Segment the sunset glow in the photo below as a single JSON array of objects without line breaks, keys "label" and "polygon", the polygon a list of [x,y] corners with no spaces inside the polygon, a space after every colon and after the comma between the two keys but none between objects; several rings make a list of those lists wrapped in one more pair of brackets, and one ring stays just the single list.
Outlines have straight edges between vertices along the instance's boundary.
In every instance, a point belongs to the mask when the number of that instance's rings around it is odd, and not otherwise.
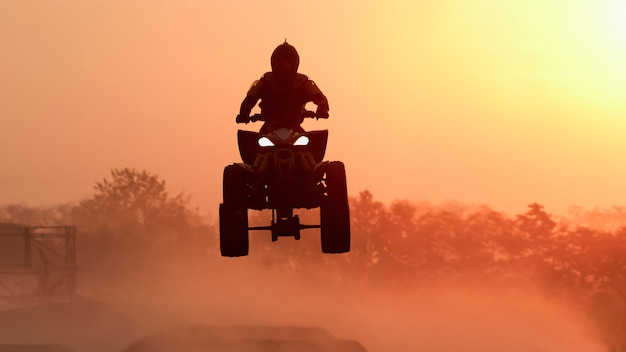
[{"label": "sunset glow", "polygon": [[621,45],[623,50],[626,50],[626,4],[622,1],[617,0],[609,1],[608,12],[608,18],[609,32],[615,36],[615,40]]},{"label": "sunset glow", "polygon": [[542,1],[514,2],[449,0],[433,3],[395,0],[387,2],[319,2],[308,7],[282,2],[236,4],[191,3],[183,4],[111,1],[106,3],[73,1],[35,3],[12,1],[0,2],[0,41],[4,53],[0,59],[1,159],[3,167],[0,184],[3,202],[51,203],[77,201],[89,194],[93,183],[115,167],[146,169],[163,177],[174,191],[188,191],[200,208],[213,213],[220,200],[222,167],[238,160],[235,132],[239,128],[257,129],[257,125],[238,126],[233,121],[248,86],[269,68],[269,56],[274,47],[287,38],[301,53],[300,71],[312,77],[329,98],[331,108],[329,121],[305,121],[305,129],[330,129],[327,158],[346,162],[350,194],[367,189],[387,203],[399,198],[440,202],[454,200],[474,204],[486,204],[511,213],[522,211],[529,203],[538,202],[558,213],[571,206],[606,207],[623,203],[626,195],[621,184],[626,177],[624,130],[626,126],[626,22],[624,1]]},{"label": "sunset glow", "polygon": [[[277,0],[218,1],[90,0],[0,0],[0,241],[0,340],[0,346],[23,346],[84,351],[139,351],[145,345],[180,350],[172,346],[216,345],[268,348],[323,350],[332,342],[359,352],[436,351],[520,351],[587,352],[626,351],[626,0],[321,0],[309,2]],[[236,124],[242,101],[254,82],[271,70],[270,53],[285,40],[299,51],[299,72],[311,78],[328,99],[329,114],[303,121],[305,131],[328,130],[297,139],[282,127],[278,139],[259,136],[241,154],[238,148],[238,130],[259,131],[264,121]],[[313,92],[325,112],[325,103],[309,80],[297,97]],[[63,237],[51,236],[44,224],[66,229]],[[317,146],[328,137],[326,150]],[[171,331],[171,340],[158,339]]]}]

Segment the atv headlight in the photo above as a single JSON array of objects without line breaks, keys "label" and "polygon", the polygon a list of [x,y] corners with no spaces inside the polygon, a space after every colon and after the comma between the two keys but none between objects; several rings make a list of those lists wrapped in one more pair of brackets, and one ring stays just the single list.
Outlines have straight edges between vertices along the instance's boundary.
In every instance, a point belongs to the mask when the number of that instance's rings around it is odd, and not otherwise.
[{"label": "atv headlight", "polygon": [[264,147],[269,147],[274,146],[274,144],[269,138],[265,137],[260,137],[258,141],[259,146]]},{"label": "atv headlight", "polygon": [[294,143],[293,145],[298,146],[304,146],[308,145],[309,141],[309,138],[306,136],[300,136]]}]

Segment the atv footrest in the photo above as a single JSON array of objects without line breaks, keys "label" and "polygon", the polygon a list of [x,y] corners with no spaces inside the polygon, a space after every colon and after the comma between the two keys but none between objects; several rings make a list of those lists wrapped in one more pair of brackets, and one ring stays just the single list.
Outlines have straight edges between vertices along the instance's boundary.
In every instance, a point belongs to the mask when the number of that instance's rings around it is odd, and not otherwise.
[{"label": "atv footrest", "polygon": [[273,220],[270,226],[265,226],[249,227],[249,230],[270,230],[272,234],[272,241],[277,241],[278,237],[293,237],[297,240],[300,240],[300,230],[303,229],[320,228],[320,225],[304,225],[300,224],[298,215],[292,217],[284,219],[278,219],[275,223]]},{"label": "atv footrest", "polygon": [[298,216],[294,216],[286,219],[280,219],[276,222],[271,224],[272,237],[272,241],[276,241],[279,237],[284,236],[289,237],[293,237],[297,240],[301,239],[300,238],[300,225]]}]

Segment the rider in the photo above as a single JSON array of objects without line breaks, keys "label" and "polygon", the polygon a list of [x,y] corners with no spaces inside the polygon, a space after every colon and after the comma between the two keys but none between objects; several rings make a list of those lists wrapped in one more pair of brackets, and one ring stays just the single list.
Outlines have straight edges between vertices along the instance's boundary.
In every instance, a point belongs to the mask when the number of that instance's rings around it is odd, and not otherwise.
[{"label": "rider", "polygon": [[299,64],[299,55],[295,48],[286,42],[276,47],[271,56],[271,65],[272,71],[266,73],[258,80],[253,83],[241,105],[239,114],[236,118],[237,123],[250,123],[250,114],[252,109],[260,99],[259,107],[266,120],[260,131],[262,133],[266,133],[278,127],[287,127],[299,131],[304,131],[300,125],[304,118],[305,106],[308,102],[312,102],[318,106],[314,117],[321,118],[328,118],[329,105],[327,99],[315,83],[305,75],[297,72]]}]

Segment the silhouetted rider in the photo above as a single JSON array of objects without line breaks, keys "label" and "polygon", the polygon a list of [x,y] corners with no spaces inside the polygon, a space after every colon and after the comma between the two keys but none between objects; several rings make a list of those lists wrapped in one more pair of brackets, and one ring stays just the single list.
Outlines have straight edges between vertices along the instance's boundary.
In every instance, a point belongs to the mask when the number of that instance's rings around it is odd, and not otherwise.
[{"label": "silhouetted rider", "polygon": [[317,105],[316,118],[328,118],[329,105],[327,99],[315,83],[305,75],[297,72],[299,64],[299,55],[295,48],[286,41],[274,50],[271,56],[271,65],[272,71],[266,73],[258,80],[253,83],[241,105],[239,114],[236,118],[237,123],[250,123],[250,114],[252,109],[260,99],[261,114],[267,119],[259,132],[266,133],[276,128],[285,127],[300,131],[304,131],[300,125],[303,121],[306,103],[311,102]]}]

